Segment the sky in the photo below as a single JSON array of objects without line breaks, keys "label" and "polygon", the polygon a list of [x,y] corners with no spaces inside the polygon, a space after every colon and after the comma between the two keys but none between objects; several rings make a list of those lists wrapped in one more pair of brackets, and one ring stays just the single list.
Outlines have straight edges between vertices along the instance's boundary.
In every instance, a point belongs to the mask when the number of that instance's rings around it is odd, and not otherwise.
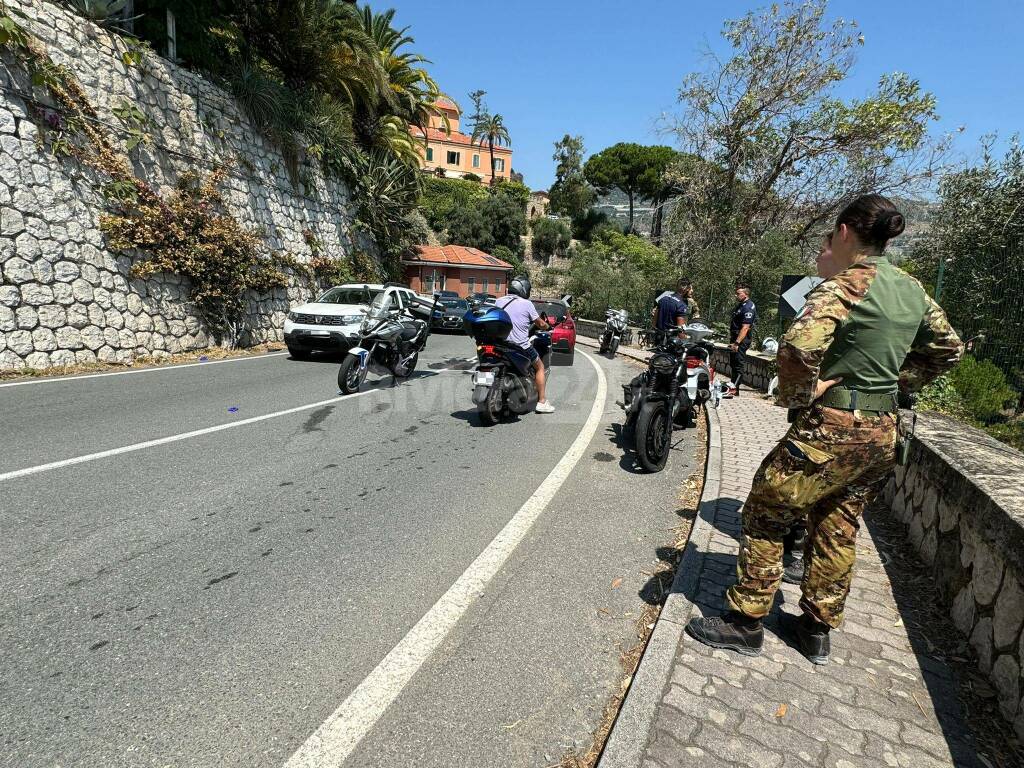
[{"label": "sky", "polygon": [[[463,0],[393,0],[372,5],[378,10],[394,6],[398,26],[409,26],[415,50],[432,60],[429,70],[443,90],[470,112],[469,91],[484,89],[490,110],[503,115],[513,142],[513,166],[533,189],[547,188],[554,178],[553,143],[567,133],[582,135],[588,155],[620,141],[674,145],[673,137],[659,131],[664,113],[678,113],[677,92],[685,75],[703,68],[702,49],[724,50],[720,33],[723,21],[767,4],[730,0],[550,0],[507,0],[503,3],[467,3]],[[1003,145],[1014,132],[1024,132],[1024,3],[1019,0],[859,0],[831,0],[828,15],[858,21],[866,43],[841,95],[853,97],[869,95],[882,73],[906,71],[936,96],[940,121],[933,126],[936,133],[959,130],[954,145],[959,160],[977,158],[980,137],[997,131]]]}]

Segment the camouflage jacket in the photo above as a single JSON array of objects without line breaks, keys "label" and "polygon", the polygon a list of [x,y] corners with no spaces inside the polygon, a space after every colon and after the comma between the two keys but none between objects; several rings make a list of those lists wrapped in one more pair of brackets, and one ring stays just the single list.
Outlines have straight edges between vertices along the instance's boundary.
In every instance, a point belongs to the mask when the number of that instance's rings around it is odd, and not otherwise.
[{"label": "camouflage jacket", "polygon": [[806,304],[780,344],[777,359],[779,381],[778,404],[791,409],[811,405],[818,380],[842,377],[844,386],[868,392],[916,391],[955,365],[963,354],[963,345],[941,309],[914,278],[879,257],[856,263],[832,278],[823,282],[809,294]]},{"label": "camouflage jacket", "polygon": [[700,317],[700,309],[696,301],[691,297],[687,297],[688,313],[688,322],[692,321]]}]

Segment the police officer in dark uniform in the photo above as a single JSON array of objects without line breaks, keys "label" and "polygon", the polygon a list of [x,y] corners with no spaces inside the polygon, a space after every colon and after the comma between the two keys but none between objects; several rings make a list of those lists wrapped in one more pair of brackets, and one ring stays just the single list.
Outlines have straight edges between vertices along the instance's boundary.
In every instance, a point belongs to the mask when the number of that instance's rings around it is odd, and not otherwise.
[{"label": "police officer in dark uniform", "polygon": [[750,300],[750,287],[740,283],[735,290],[737,304],[733,311],[730,324],[730,362],[733,382],[730,395],[735,396],[739,394],[739,389],[745,367],[746,353],[752,343],[751,330],[757,319],[757,312],[755,304]]},{"label": "police officer in dark uniform", "polygon": [[691,291],[691,282],[685,278],[678,281],[677,290],[673,293],[667,293],[659,298],[652,312],[652,319],[656,332],[656,344],[664,342],[666,332],[685,325],[692,306],[697,307],[688,296]]}]

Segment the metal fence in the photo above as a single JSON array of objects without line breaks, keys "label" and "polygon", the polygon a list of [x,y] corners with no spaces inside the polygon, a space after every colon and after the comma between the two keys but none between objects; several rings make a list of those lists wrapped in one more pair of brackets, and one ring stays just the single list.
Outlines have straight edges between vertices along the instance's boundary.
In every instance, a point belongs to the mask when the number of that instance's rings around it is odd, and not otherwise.
[{"label": "metal fence", "polygon": [[1024,394],[1024,243],[1014,243],[1005,247],[952,256],[944,255],[939,260],[935,278],[935,295],[955,328],[967,344],[969,352],[979,360],[989,360],[1004,372],[1009,385]]}]

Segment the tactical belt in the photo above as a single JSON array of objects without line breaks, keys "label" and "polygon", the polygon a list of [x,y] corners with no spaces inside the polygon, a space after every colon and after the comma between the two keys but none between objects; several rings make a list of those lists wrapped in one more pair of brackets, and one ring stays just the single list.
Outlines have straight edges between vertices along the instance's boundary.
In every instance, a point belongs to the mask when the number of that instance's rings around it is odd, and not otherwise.
[{"label": "tactical belt", "polygon": [[859,410],[879,412],[895,412],[897,408],[896,393],[872,394],[837,386],[834,386],[826,391],[820,401],[823,406],[844,410]]}]

